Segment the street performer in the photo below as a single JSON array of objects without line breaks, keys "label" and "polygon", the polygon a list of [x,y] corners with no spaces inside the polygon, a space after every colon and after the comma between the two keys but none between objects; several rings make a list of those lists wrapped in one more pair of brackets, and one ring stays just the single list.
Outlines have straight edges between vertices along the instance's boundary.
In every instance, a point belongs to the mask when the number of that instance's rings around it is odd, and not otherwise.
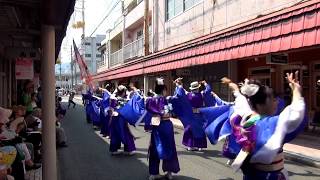
[{"label": "street performer", "polygon": [[[277,102],[274,96],[273,90],[267,86],[263,85],[258,81],[245,79],[245,83],[240,88],[228,78],[222,79],[223,83],[228,84],[233,91],[236,98],[234,108],[234,113],[230,116],[231,132],[230,137],[234,137],[226,141],[223,151],[223,155],[235,153],[234,160],[231,166],[236,170],[241,168],[244,180],[288,180],[288,175],[284,168],[284,162],[283,145],[296,137],[305,124],[306,120],[305,115],[305,101],[301,94],[301,87],[298,80],[298,71],[294,75],[291,73],[286,76],[292,92],[292,103],[284,109],[278,116],[273,116],[277,109]],[[238,148],[237,152],[233,151]]]},{"label": "street performer", "polygon": [[[200,83],[196,81],[191,83],[189,88],[191,92],[188,92],[183,88],[182,83],[182,78],[179,78],[174,81],[176,85],[175,97],[183,101],[184,96],[187,100],[186,103],[188,103],[190,107],[186,106],[178,106],[178,105],[173,108],[178,109],[184,109],[187,111],[191,111],[189,117],[190,124],[187,124],[185,127],[182,144],[187,147],[187,151],[196,150],[200,151],[204,148],[207,148],[207,142],[206,135],[204,130],[206,125],[206,121],[203,117],[200,111],[200,108],[211,106],[215,105],[214,101],[214,97],[211,92],[211,88],[209,84],[206,83],[206,81],[201,81]],[[201,93],[200,88],[202,84],[206,88]],[[184,117],[179,117],[183,121]],[[177,113],[178,116],[181,113]]]},{"label": "street performer", "polygon": [[121,143],[125,144],[124,145],[124,153],[127,155],[132,155],[134,154],[136,149],[134,141],[134,137],[130,131],[128,124],[128,123],[124,117],[119,113],[119,111],[128,101],[126,93],[127,93],[127,89],[124,85],[119,85],[116,90],[116,94],[115,98],[111,97],[110,109],[112,110],[112,115],[110,121],[110,149],[109,149],[112,155],[120,154],[121,152],[117,151],[121,148]]},{"label": "street performer", "polygon": [[149,180],[160,178],[159,171],[160,159],[163,160],[162,167],[163,171],[168,173],[166,175],[167,179],[172,179],[172,173],[178,173],[180,170],[177,154],[175,143],[173,125],[170,120],[172,108],[171,104],[167,102],[166,94],[167,90],[164,84],[164,79],[160,78],[157,78],[155,87],[154,96],[147,99],[146,104],[146,110],[152,115],[151,122],[152,126],[151,139],[149,149],[149,171],[150,175]]},{"label": "street performer", "polygon": [[110,134],[110,119],[112,114],[111,113],[110,107],[111,99],[111,87],[108,83],[105,87],[106,88],[100,88],[98,89],[102,91],[102,97],[100,111],[100,115],[101,129],[100,134],[104,137],[105,137],[109,138]]}]

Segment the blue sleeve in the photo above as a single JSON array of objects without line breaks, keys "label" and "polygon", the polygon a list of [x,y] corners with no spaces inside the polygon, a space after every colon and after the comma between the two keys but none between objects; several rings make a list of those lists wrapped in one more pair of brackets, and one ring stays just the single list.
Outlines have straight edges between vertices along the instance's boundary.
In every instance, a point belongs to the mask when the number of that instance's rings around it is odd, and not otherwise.
[{"label": "blue sleeve", "polygon": [[221,106],[222,105],[226,105],[226,104],[221,98],[216,95],[214,96],[216,103],[216,105]]},{"label": "blue sleeve", "polygon": [[211,86],[208,84],[205,85],[205,91],[204,89],[203,94],[204,102],[206,107],[214,106],[216,105],[216,101],[213,95],[211,94],[212,90]]}]

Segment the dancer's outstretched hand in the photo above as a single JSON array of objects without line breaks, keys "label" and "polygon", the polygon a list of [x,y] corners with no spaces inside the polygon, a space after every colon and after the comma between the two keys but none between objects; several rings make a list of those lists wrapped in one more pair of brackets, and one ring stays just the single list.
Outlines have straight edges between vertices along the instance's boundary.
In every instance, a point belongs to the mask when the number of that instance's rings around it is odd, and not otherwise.
[{"label": "dancer's outstretched hand", "polygon": [[179,85],[183,84],[182,83],[183,78],[180,77],[178,78],[174,81],[175,84]]},{"label": "dancer's outstretched hand", "polygon": [[297,90],[301,91],[301,86],[299,82],[299,71],[297,71],[293,74],[294,73],[288,73],[286,74],[286,78],[288,82],[291,89],[293,90],[297,89]]},{"label": "dancer's outstretched hand", "polygon": [[239,89],[238,85],[232,82],[232,80],[226,77],[224,77],[221,79],[221,83],[228,85],[231,90],[235,92],[235,91],[239,91]]},{"label": "dancer's outstretched hand", "polygon": [[205,85],[207,82],[204,80],[198,82],[201,83],[199,84]]},{"label": "dancer's outstretched hand", "polygon": [[230,79],[227,77],[223,77],[221,80],[222,83],[224,84],[228,84],[232,82],[231,79]]}]

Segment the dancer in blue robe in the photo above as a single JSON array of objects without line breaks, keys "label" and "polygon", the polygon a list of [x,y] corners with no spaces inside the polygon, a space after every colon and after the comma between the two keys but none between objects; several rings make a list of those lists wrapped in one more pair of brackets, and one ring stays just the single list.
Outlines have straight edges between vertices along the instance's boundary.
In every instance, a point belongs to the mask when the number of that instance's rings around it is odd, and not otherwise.
[{"label": "dancer in blue robe", "polygon": [[[177,86],[175,96],[180,99],[186,98],[188,100],[184,102],[191,104],[188,106],[180,106],[182,107],[175,106],[174,109],[180,109],[184,108],[186,112],[187,111],[191,111],[191,116],[188,116],[189,120],[189,123],[185,123],[183,139],[182,144],[186,146],[188,150],[200,150],[207,147],[207,142],[206,135],[204,130],[207,124],[206,120],[200,112],[200,108],[211,106],[213,106],[217,103],[215,99],[211,92],[211,87],[204,81],[201,82],[201,84],[198,82],[191,82],[190,87],[191,92],[187,92],[183,89],[182,84],[182,80],[183,79],[179,78],[175,81]],[[202,83],[206,89],[202,92],[198,89],[201,87]],[[184,122],[184,115],[179,117]],[[178,116],[182,114],[184,113],[177,113]],[[191,110],[190,108],[191,105]]]},{"label": "dancer in blue robe", "polygon": [[119,112],[122,107],[124,107],[128,100],[126,96],[126,87],[122,85],[121,85],[117,87],[116,94],[115,98],[112,97],[111,100],[110,108],[112,111],[112,115],[110,121],[110,146],[109,150],[113,156],[114,155],[121,153],[119,150],[121,147],[121,143],[124,144],[124,151],[126,155],[132,155],[134,154],[136,149],[134,141],[134,137],[130,131],[129,126],[128,128],[128,123],[126,120]]},{"label": "dancer in blue robe", "polygon": [[92,109],[91,110],[90,118],[91,118],[94,129],[98,129],[99,126],[100,128],[100,108],[101,104],[100,103],[100,99],[96,98],[98,97],[93,97],[92,101],[91,102]]},{"label": "dancer in blue robe", "polygon": [[166,176],[168,179],[172,179],[172,173],[179,173],[180,169],[176,149],[174,137],[174,130],[173,125],[170,119],[172,107],[168,102],[165,96],[166,94],[166,88],[162,78],[158,78],[156,81],[155,91],[155,95],[147,99],[146,106],[147,111],[152,115],[151,123],[152,125],[151,139],[149,149],[149,171],[150,175],[149,180],[160,178],[159,171],[160,160],[163,160],[162,167],[163,171],[166,172]]},{"label": "dancer in blue robe", "polygon": [[101,128],[100,135],[101,133],[103,137],[105,137],[109,138],[110,132],[110,120],[112,113],[111,115],[110,107],[109,109],[111,99],[111,95],[110,90],[111,92],[111,87],[108,83],[105,87],[105,89],[101,88],[99,89],[103,92],[102,95],[103,97],[101,101],[100,118],[101,124]]},{"label": "dancer in blue robe", "polygon": [[284,164],[283,145],[296,137],[307,121],[305,115],[305,101],[301,94],[301,87],[298,80],[298,71],[294,74],[287,74],[287,79],[292,90],[292,103],[284,109],[278,116],[274,116],[277,109],[277,101],[273,95],[272,89],[266,86],[262,85],[257,81],[253,80],[246,80],[243,86],[239,89],[236,84],[225,78],[223,80],[234,92],[236,98],[233,110],[234,111],[225,127],[231,128],[231,132],[227,137],[223,151],[223,155],[229,155],[229,158],[235,158],[231,166],[236,170],[241,168],[244,180],[285,180],[289,178],[284,168]]},{"label": "dancer in blue robe", "polygon": [[82,95],[84,96],[83,97],[85,104],[84,103],[86,113],[86,117],[87,123],[91,123],[92,121],[90,115],[91,117],[92,109],[91,102],[93,99],[91,91],[87,91],[87,93]]}]

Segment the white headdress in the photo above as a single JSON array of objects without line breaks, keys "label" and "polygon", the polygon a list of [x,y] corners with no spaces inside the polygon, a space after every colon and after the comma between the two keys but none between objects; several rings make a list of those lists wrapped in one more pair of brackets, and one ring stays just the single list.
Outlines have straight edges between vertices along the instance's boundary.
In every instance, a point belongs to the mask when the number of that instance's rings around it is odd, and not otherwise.
[{"label": "white headdress", "polygon": [[245,81],[242,85],[240,89],[241,93],[246,96],[249,97],[250,97],[256,94],[258,91],[260,87],[259,85],[255,84],[249,84],[249,80],[247,79],[245,79]]},{"label": "white headdress", "polygon": [[159,85],[164,85],[164,79],[161,77],[156,79],[156,84]]},{"label": "white headdress", "polygon": [[120,91],[126,90],[127,88],[123,85],[119,85],[117,89]]}]

